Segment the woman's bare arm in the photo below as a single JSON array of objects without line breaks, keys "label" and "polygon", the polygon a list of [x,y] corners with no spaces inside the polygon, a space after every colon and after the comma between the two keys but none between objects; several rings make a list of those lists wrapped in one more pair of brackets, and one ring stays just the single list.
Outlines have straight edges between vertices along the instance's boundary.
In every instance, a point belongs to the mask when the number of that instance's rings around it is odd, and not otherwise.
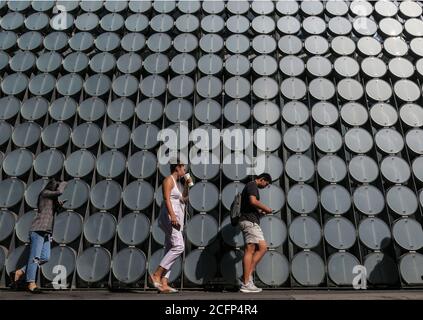
[{"label": "woman's bare arm", "polygon": [[168,177],[164,180],[163,185],[163,197],[172,225],[176,225],[179,224],[175,212],[174,212],[170,198],[171,191],[174,183],[171,178]]}]

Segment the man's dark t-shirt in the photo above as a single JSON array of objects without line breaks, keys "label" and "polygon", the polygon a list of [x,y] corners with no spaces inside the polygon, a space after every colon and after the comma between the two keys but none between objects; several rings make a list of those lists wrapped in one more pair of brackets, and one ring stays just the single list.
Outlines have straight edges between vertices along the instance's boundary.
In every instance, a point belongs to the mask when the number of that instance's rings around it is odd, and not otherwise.
[{"label": "man's dark t-shirt", "polygon": [[257,200],[260,200],[259,190],[255,181],[250,181],[252,182],[247,183],[243,190],[241,194],[241,214],[240,221],[245,221],[245,220],[259,224],[260,218],[260,214],[257,209],[257,208],[251,205],[249,197],[252,196],[256,196]]}]

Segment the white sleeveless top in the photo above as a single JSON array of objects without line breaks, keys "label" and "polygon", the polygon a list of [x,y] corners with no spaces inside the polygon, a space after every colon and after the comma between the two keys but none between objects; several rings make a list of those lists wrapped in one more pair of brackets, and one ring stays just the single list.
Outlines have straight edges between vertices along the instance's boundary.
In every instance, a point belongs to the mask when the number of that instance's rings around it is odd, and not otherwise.
[{"label": "white sleeveless top", "polygon": [[[170,199],[172,206],[174,212],[178,218],[181,229],[184,223],[184,221],[185,203],[181,200],[183,200],[183,195],[178,186],[179,185],[172,175],[171,176],[171,177],[174,183],[174,185],[170,193]],[[165,201],[163,200],[161,211],[162,219],[165,218],[163,219],[169,220],[168,211],[166,207]]]}]

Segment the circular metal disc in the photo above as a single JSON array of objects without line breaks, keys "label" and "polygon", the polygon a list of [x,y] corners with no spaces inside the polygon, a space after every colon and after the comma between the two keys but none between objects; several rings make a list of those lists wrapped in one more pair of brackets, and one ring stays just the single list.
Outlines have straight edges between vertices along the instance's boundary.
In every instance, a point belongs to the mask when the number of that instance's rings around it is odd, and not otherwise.
[{"label": "circular metal disc", "polygon": [[201,101],[195,106],[194,111],[195,118],[201,122],[210,124],[215,122],[219,120],[222,114],[222,110],[221,106],[217,101],[210,99],[206,99]]},{"label": "circular metal disc", "polygon": [[170,121],[175,122],[187,121],[191,118],[192,114],[192,110],[193,108],[191,102],[187,100],[180,98],[172,100],[168,103],[165,109],[165,113],[167,117]]},{"label": "circular metal disc", "polygon": [[378,56],[379,54],[382,50],[382,45],[375,39],[371,37],[361,37],[357,42],[357,48],[361,55],[365,56],[363,57],[370,56]]},{"label": "circular metal disc", "polygon": [[341,185],[332,184],[323,188],[320,193],[320,201],[323,208],[328,212],[335,215],[343,214],[347,213],[350,209],[351,205],[351,198],[350,194],[346,188]]},{"label": "circular metal disc", "polygon": [[154,199],[154,190],[152,186],[148,182],[142,181],[135,181],[127,185],[122,195],[124,203],[126,207],[132,210],[137,211],[143,210],[150,206]]},{"label": "circular metal disc", "polygon": [[262,282],[268,285],[273,286],[279,286],[285,283],[289,276],[289,263],[285,256],[275,251],[267,251],[263,257],[257,265],[256,271],[259,278]]},{"label": "circular metal disc", "polygon": [[376,215],[382,212],[385,207],[385,202],[384,197],[381,191],[375,187],[370,185],[364,185],[359,187],[354,191],[353,195],[353,199],[355,207],[361,212],[367,215]]},{"label": "circular metal disc", "polygon": [[218,224],[216,220],[213,216],[206,214],[195,214],[191,219],[187,221],[186,228],[186,232],[188,240],[194,245],[200,247],[204,247],[211,244],[216,238],[218,233]]},{"label": "circular metal disc", "polygon": [[399,114],[400,113],[401,120],[407,125],[413,127],[419,127],[423,126],[423,109],[420,105],[416,104],[406,104],[401,107]]},{"label": "circular metal disc", "polygon": [[314,139],[315,146],[321,151],[325,153],[335,153],[342,148],[342,137],[340,133],[336,130],[332,128],[328,127],[324,127],[315,132]]},{"label": "circular metal disc", "polygon": [[268,244],[269,248],[276,248],[282,245],[286,241],[287,237],[287,229],[285,223],[277,216],[270,215],[260,218],[260,226],[265,236],[266,243]]},{"label": "circular metal disc", "polygon": [[44,188],[47,184],[48,180],[46,179],[40,179],[33,182],[29,185],[25,191],[25,200],[28,205],[32,208],[37,208],[37,204],[39,195],[40,193]]},{"label": "circular metal disc", "polygon": [[362,105],[358,103],[352,102],[350,103],[346,103],[342,108],[340,113],[341,115],[342,120],[346,123],[351,126],[362,126],[367,122],[368,118],[368,114],[366,108]]},{"label": "circular metal disc", "polygon": [[259,175],[265,172],[269,174],[270,174],[271,177],[273,181],[278,180],[281,176],[283,172],[283,165],[282,160],[278,157],[272,154],[260,154],[256,159],[255,175]]},{"label": "circular metal disc", "polygon": [[131,248],[125,248],[120,251],[114,255],[112,265],[113,274],[119,281],[127,284],[137,282],[145,273],[146,269],[146,265],[147,259],[144,253],[140,249],[129,247]]},{"label": "circular metal disc", "polygon": [[355,77],[358,73],[360,71],[360,67],[358,63],[352,58],[347,56],[343,56],[338,58],[337,58],[334,63],[334,69],[337,74],[342,77]]},{"label": "circular metal disc", "polygon": [[[6,210],[0,210],[0,222],[1,220],[0,229],[0,241],[4,241],[5,240],[13,233],[15,226],[17,218],[15,214],[13,212]],[[4,266],[0,264],[0,269]]]},{"label": "circular metal disc", "polygon": [[372,149],[373,145],[373,137],[365,130],[361,128],[352,128],[345,134],[344,138],[346,147],[353,152],[359,154],[363,154],[368,152]]},{"label": "circular metal disc", "polygon": [[93,205],[97,208],[101,210],[109,210],[114,207],[119,203],[121,196],[122,191],[120,185],[116,181],[104,180],[95,185],[91,191],[90,198]]},{"label": "circular metal disc", "polygon": [[293,152],[304,152],[308,150],[310,148],[311,144],[311,136],[309,132],[303,128],[301,127],[292,127],[287,130],[284,135],[283,140],[286,147]]},{"label": "circular metal disc", "polygon": [[288,176],[293,180],[299,182],[305,182],[309,180],[313,177],[315,171],[314,168],[314,164],[312,160],[308,156],[300,154],[296,154],[291,156],[287,161],[285,165],[285,169]]},{"label": "circular metal disc", "polygon": [[254,134],[254,142],[258,149],[262,151],[269,152],[277,151],[280,147],[282,139],[280,131],[272,127],[262,126],[257,129]]},{"label": "circular metal disc", "polygon": [[141,121],[146,122],[154,122],[160,119],[163,113],[163,107],[162,103],[158,100],[153,98],[148,98],[150,99],[145,99],[140,102],[137,106],[135,110],[137,116]]},{"label": "circular metal disc", "polygon": [[55,217],[53,231],[53,239],[56,243],[61,244],[67,244],[71,243],[77,239],[78,239],[82,232],[83,219],[81,215],[77,213],[70,211],[66,211],[59,214]]},{"label": "circular metal disc", "polygon": [[92,215],[85,220],[84,225],[84,236],[90,243],[100,245],[104,244],[110,241],[114,236],[116,232],[116,218],[112,215],[106,212],[99,212]]},{"label": "circular metal disc", "polygon": [[260,197],[260,201],[264,204],[271,208],[275,212],[279,211],[284,207],[285,203],[285,195],[283,189],[278,186],[274,184],[269,184],[268,186],[264,188],[259,190]]},{"label": "circular metal disc", "polygon": [[64,161],[64,155],[59,151],[53,149],[50,149],[38,154],[33,163],[34,170],[37,175],[45,177],[49,177],[53,176],[57,174],[62,170]]},{"label": "circular metal disc", "polygon": [[201,285],[205,284],[211,280],[215,275],[217,271],[217,263],[214,256],[206,251],[199,249],[195,249],[189,253],[184,262],[184,274],[188,280],[195,284]]},{"label": "circular metal disc", "polygon": [[84,205],[87,201],[89,196],[89,187],[87,183],[80,180],[73,179],[73,180],[68,181],[63,193],[60,198],[67,201],[63,205],[63,209],[77,209]]},{"label": "circular metal disc", "polygon": [[410,167],[404,159],[394,156],[389,156],[382,160],[380,168],[383,176],[388,180],[393,183],[399,184],[402,183],[406,183],[410,177],[411,173]]},{"label": "circular metal disc", "polygon": [[279,31],[283,34],[288,35],[293,35],[298,34],[299,30],[300,32],[301,25],[300,21],[296,18],[292,16],[285,16],[280,18],[279,18],[277,22],[277,27]]},{"label": "circular metal disc", "polygon": [[292,54],[293,55],[298,54],[302,49],[302,41],[298,37],[291,35],[283,35],[278,42],[278,47],[281,52],[288,55]]},{"label": "circular metal disc", "polygon": [[302,214],[308,214],[313,212],[316,208],[318,204],[318,198],[317,193],[314,188],[308,185],[304,184],[296,184],[289,189],[287,196],[287,202],[291,209],[297,213]]},{"label": "circular metal disc", "polygon": [[420,155],[423,154],[423,141],[422,143],[423,130],[419,129],[415,129],[408,131],[406,135],[406,142],[408,147],[415,153]]},{"label": "circular metal disc", "polygon": [[347,252],[337,252],[330,256],[328,262],[328,274],[330,278],[336,285],[341,286],[351,286],[354,276],[353,270],[355,266],[360,265],[359,260],[353,255]]},{"label": "circular metal disc", "polygon": [[6,260],[5,265],[6,269],[6,273],[10,275],[13,272],[27,265],[28,260],[28,256],[30,247],[26,245],[23,245],[16,248],[12,251],[9,254]]},{"label": "circular metal disc", "polygon": [[311,96],[317,100],[328,100],[332,99],[335,94],[335,87],[332,82],[324,78],[316,78],[311,81],[308,85],[309,92]]},{"label": "circular metal disc", "polygon": [[297,101],[288,101],[283,107],[282,112],[282,116],[283,118],[288,124],[301,126],[307,122],[309,118],[309,112],[308,108],[304,103]]},{"label": "circular metal disc", "polygon": [[125,147],[129,143],[131,132],[127,126],[123,124],[119,123],[115,123],[102,130],[102,141],[107,148],[114,149],[119,149]]},{"label": "circular metal disc", "polygon": [[372,119],[373,122],[380,126],[389,127],[395,125],[398,119],[398,114],[394,107],[392,105],[385,103],[378,103],[374,105],[373,105],[371,109],[370,110],[370,115]]},{"label": "circular metal disc", "polygon": [[387,224],[383,220],[376,218],[371,217],[365,219],[360,222],[358,229],[359,238],[364,245],[370,249],[375,250],[381,250],[385,248],[390,244],[391,238],[391,232]]},{"label": "circular metal disc", "polygon": [[223,111],[225,119],[234,124],[241,124],[247,122],[250,118],[251,112],[249,104],[248,104],[244,101],[237,99],[235,99],[226,104]]},{"label": "circular metal disc", "polygon": [[25,149],[17,149],[5,155],[2,166],[5,174],[11,177],[19,177],[27,173],[31,168],[33,164],[33,160],[34,156],[29,150]]},{"label": "circular metal disc", "polygon": [[60,265],[64,266],[66,269],[67,275],[72,275],[75,269],[76,255],[75,251],[71,248],[66,246],[57,246],[52,249],[50,258],[48,262],[42,265],[41,270],[44,277],[49,280],[53,281],[57,274],[55,271],[55,266]]},{"label": "circular metal disc", "polygon": [[356,46],[355,42],[349,38],[344,36],[340,36],[333,38],[330,44],[332,50],[336,55],[340,56],[344,55],[348,56],[353,54],[355,50]]},{"label": "circular metal disc", "polygon": [[32,146],[39,141],[39,139],[41,136],[41,128],[38,124],[31,122],[23,122],[22,124],[16,125],[12,135],[12,140],[14,144],[18,147],[25,148]]},{"label": "circular metal disc", "polygon": [[323,126],[329,126],[335,124],[339,117],[337,108],[331,103],[323,101],[321,101],[313,105],[311,113],[314,121]]},{"label": "circular metal disc", "polygon": [[37,214],[37,212],[33,210],[31,211],[26,213],[18,219],[18,220],[15,227],[16,233],[17,238],[21,241],[27,243],[29,243],[30,239],[29,240],[29,235],[32,224],[33,221]]},{"label": "circular metal disc", "polygon": [[396,214],[404,216],[408,216],[413,214],[417,211],[418,207],[418,201],[416,196],[414,192],[409,188],[405,186],[399,186],[395,186],[389,189],[386,195],[386,201],[390,209],[396,213]]},{"label": "circular metal disc", "polygon": [[299,76],[303,74],[305,70],[305,65],[302,59],[294,55],[288,55],[279,60],[279,68],[281,72],[287,76],[294,77],[295,77]]},{"label": "circular metal disc", "polygon": [[[314,252],[310,251],[302,251],[296,255],[295,255],[291,263],[291,270],[294,279],[304,286],[316,286],[320,284],[324,279],[325,275],[325,268],[324,263],[322,259],[319,255]],[[304,268],[305,265],[309,266],[308,268]]]},{"label": "circular metal disc", "polygon": [[368,281],[372,284],[379,285],[392,285],[398,282],[398,268],[395,262],[387,254],[379,253],[372,253],[365,257],[364,265],[367,271],[367,277]]},{"label": "circular metal disc", "polygon": [[320,225],[315,219],[308,216],[301,216],[294,219],[289,227],[289,234],[290,238],[294,244],[301,248],[306,249],[310,249],[316,247],[320,242],[322,237]]},{"label": "circular metal disc", "polygon": [[156,156],[152,153],[148,151],[143,150],[134,154],[129,158],[127,163],[128,171],[134,178],[141,179],[145,179],[150,177],[156,172],[157,164],[157,160]]},{"label": "circular metal disc", "polygon": [[401,134],[395,130],[391,129],[381,129],[381,130],[377,132],[375,136],[375,140],[377,147],[381,150],[386,153],[393,154],[399,153],[404,147],[404,142],[403,138]]},{"label": "circular metal disc", "polygon": [[345,100],[351,101],[355,101],[361,99],[364,93],[363,87],[362,86],[357,80],[353,79],[346,78],[338,82],[337,86],[337,90],[340,97]]},{"label": "circular metal disc", "polygon": [[111,256],[108,250],[101,247],[90,247],[83,252],[79,255],[76,263],[78,276],[84,281],[90,283],[98,282],[99,281],[106,277],[110,270],[111,262]]},{"label": "circular metal disc", "polygon": [[94,146],[99,142],[101,130],[96,124],[90,123],[84,123],[74,129],[72,133],[72,141],[75,146],[79,148],[85,149],[86,148],[90,148]]},{"label": "circular metal disc", "polygon": [[409,285],[420,285],[423,281],[421,277],[422,271],[423,256],[418,253],[408,253],[401,257],[399,265],[401,275],[405,282]]},{"label": "circular metal disc", "polygon": [[243,273],[243,263],[242,265],[243,257],[243,252],[240,250],[232,250],[225,253],[222,257],[220,264],[220,270],[225,281],[229,283],[234,283],[239,284],[241,283],[240,278]]},{"label": "circular metal disc", "polygon": [[[241,99],[247,96],[250,92],[250,82],[246,79],[242,77],[236,76],[231,78],[226,81],[224,86],[225,92],[228,96],[234,99]],[[216,96],[215,94],[213,97]],[[198,83],[197,86],[198,88]]]},{"label": "circular metal disc", "polygon": [[421,249],[423,246],[423,232],[421,224],[416,221],[417,220],[406,218],[402,218],[397,220],[394,225],[392,229],[392,233],[395,240],[401,247],[407,250],[414,251]]},{"label": "circular metal disc", "polygon": [[9,178],[4,180],[0,181],[0,204],[2,208],[9,208],[14,206],[19,203],[23,196],[24,195],[25,187],[24,183],[18,179],[13,178]]},{"label": "circular metal disc", "polygon": [[348,169],[352,177],[359,182],[364,183],[370,183],[377,179],[379,172],[378,166],[372,158],[365,156],[360,155],[360,156],[353,157],[349,163]]},{"label": "circular metal disc", "polygon": [[325,77],[329,75],[331,73],[332,69],[332,64],[330,60],[324,57],[320,56],[313,56],[308,59],[307,60],[306,66],[308,73],[315,77]]},{"label": "circular metal disc", "polygon": [[352,247],[356,240],[356,231],[354,225],[347,219],[343,217],[336,217],[329,220],[325,223],[324,230],[324,235],[326,242],[336,249],[341,250],[346,250]]},{"label": "circular metal disc", "polygon": [[151,149],[155,147],[158,143],[158,139],[159,129],[155,125],[147,123],[148,124],[142,124],[132,131],[131,138],[135,146],[141,149]]},{"label": "circular metal disc", "polygon": [[49,110],[50,117],[57,121],[69,121],[75,116],[77,108],[77,104],[75,100],[69,97],[63,97],[56,100],[51,104]]},{"label": "circular metal disc", "polygon": [[230,218],[228,215],[221,223],[220,231],[222,235],[223,241],[228,245],[234,247],[240,248],[244,246],[244,238],[239,226],[240,225],[232,226],[231,223]]},{"label": "circular metal disc", "polygon": [[191,206],[196,210],[200,212],[207,212],[213,210],[217,206],[218,202],[219,194],[218,190],[214,184],[207,182],[199,182],[194,185],[191,189],[189,193],[189,201]]},{"label": "circular metal disc", "polygon": [[129,213],[122,218],[119,223],[117,227],[117,232],[120,240],[125,244],[131,246],[135,246],[139,245],[145,241],[148,237],[150,233],[150,222],[148,218],[144,214],[140,213]]},{"label": "circular metal disc", "polygon": [[361,65],[361,69],[364,74],[368,77],[373,78],[383,77],[387,72],[387,68],[386,64],[382,59],[375,57],[367,57],[362,60]]},{"label": "circular metal disc", "polygon": [[306,94],[307,90],[306,89],[306,84],[301,79],[292,77],[286,79],[282,81],[280,89],[283,96],[291,100],[300,100],[304,98]]},{"label": "circular metal disc", "polygon": [[232,182],[224,186],[221,195],[221,199],[222,203],[225,208],[225,209],[229,211],[236,194],[241,193],[245,186],[245,184],[241,182]]},{"label": "circular metal disc", "polygon": [[422,180],[423,182],[423,169],[422,171],[423,163],[423,157],[419,156],[412,162],[412,168],[414,176],[421,182]]},{"label": "circular metal disc", "polygon": [[125,169],[126,165],[126,157],[119,151],[112,150],[106,152],[102,154],[97,158],[96,165],[96,169],[98,174],[103,177],[112,179],[117,177],[123,173]]},{"label": "circular metal disc", "polygon": [[336,183],[341,181],[345,178],[347,174],[347,170],[345,162],[339,157],[335,155],[326,155],[319,160],[317,164],[317,170],[320,177],[326,181],[330,183]]},{"label": "circular metal disc", "polygon": [[390,99],[392,95],[392,91],[391,87],[386,81],[379,79],[373,79],[369,81],[368,81],[366,85],[366,93],[369,98],[374,100],[377,101],[386,101]]}]

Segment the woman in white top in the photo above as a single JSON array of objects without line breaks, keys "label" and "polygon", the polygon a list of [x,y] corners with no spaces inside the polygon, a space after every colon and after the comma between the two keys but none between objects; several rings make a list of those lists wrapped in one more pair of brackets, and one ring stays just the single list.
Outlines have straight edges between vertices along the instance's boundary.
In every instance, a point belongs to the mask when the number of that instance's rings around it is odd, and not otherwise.
[{"label": "woman in white top", "polygon": [[168,282],[171,267],[176,260],[184,251],[184,240],[182,232],[184,223],[185,204],[188,198],[188,185],[192,179],[185,179],[185,183],[184,188],[178,180],[185,175],[185,165],[180,163],[170,165],[171,175],[165,178],[163,185],[163,201],[158,219],[159,219],[159,225],[165,234],[165,247],[164,256],[155,272],[150,275],[150,279],[154,286],[162,293],[175,293],[177,290],[169,286]]}]

